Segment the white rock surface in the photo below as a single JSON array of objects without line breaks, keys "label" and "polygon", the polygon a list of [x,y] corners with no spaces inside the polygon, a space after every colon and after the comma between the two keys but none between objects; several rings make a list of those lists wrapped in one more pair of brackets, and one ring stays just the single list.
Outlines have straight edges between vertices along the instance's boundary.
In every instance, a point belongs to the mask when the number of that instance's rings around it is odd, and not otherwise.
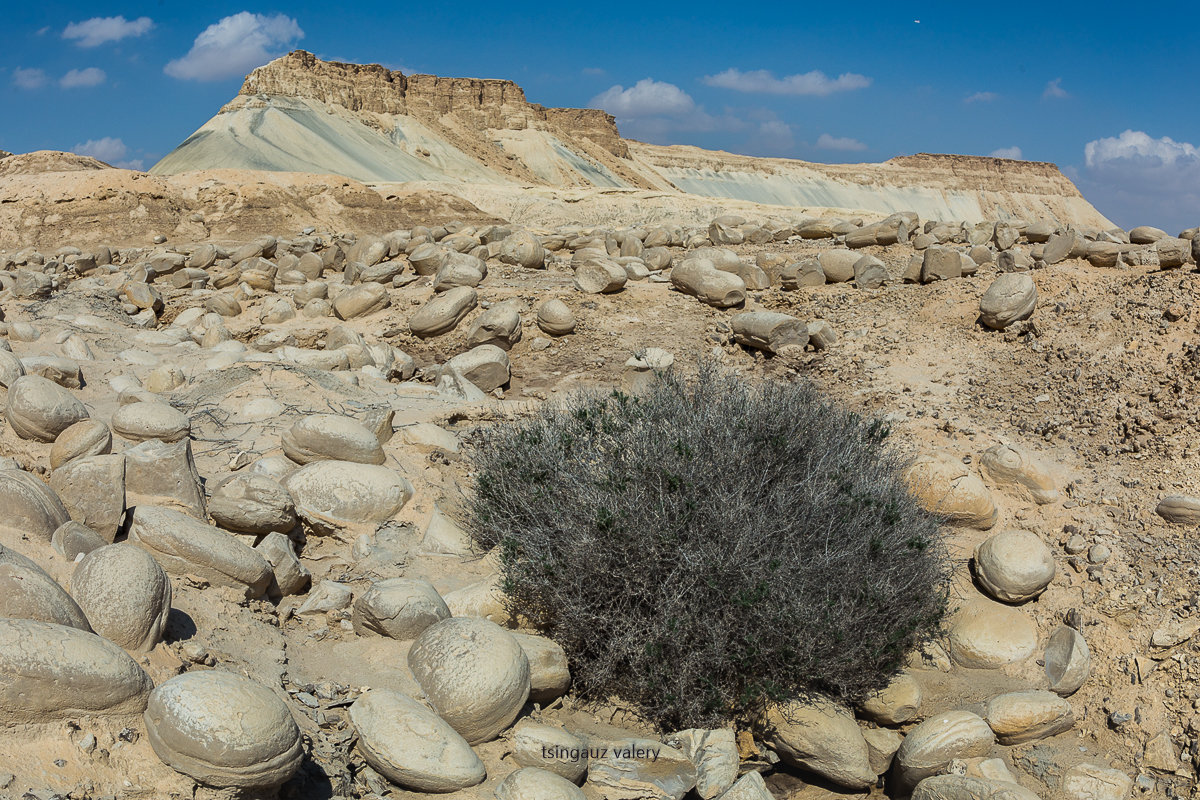
[{"label": "white rock surface", "polygon": [[356,600],[353,606],[352,622],[355,632],[361,635],[378,635],[400,640],[411,640],[416,638],[428,627],[451,616],[450,610],[441,596],[429,581],[399,577],[376,582]]},{"label": "white rock surface", "polygon": [[452,792],[481,783],[486,776],[484,765],[465,740],[448,724],[433,712],[411,697],[387,689],[374,689],[359,697],[350,708],[350,720],[359,736],[358,748],[369,765],[386,778],[404,788],[420,792]]},{"label": "white rock surface", "polygon": [[162,639],[171,607],[173,592],[168,575],[147,551],[128,543],[108,545],[88,553],[76,566],[71,579],[71,593],[82,609],[95,632],[126,649],[138,652],[148,652]]},{"label": "white rock surface", "polygon": [[841,786],[853,789],[865,789],[874,783],[877,776],[870,768],[868,747],[851,711],[823,696],[815,696],[809,700],[769,709],[767,719],[771,729],[768,737],[774,749],[786,763],[812,772]]},{"label": "white rock surface", "polygon": [[95,634],[70,627],[31,620],[0,618],[0,715],[9,724],[38,723],[87,715],[125,715],[142,713],[153,683],[139,665],[119,646]]},{"label": "white rock surface", "polygon": [[147,734],[154,751],[168,766],[209,786],[221,788],[262,788],[278,786],[291,778],[299,768],[304,756],[299,729],[285,703],[271,690],[250,679],[224,671],[191,671],[167,681],[152,691],[144,716]]},{"label": "white rock surface", "polygon": [[489,741],[495,738],[512,723],[528,698],[530,689],[530,666],[524,652],[514,637],[494,623],[478,618],[449,618],[430,626],[414,642],[408,656],[409,667],[435,711],[471,744]]}]

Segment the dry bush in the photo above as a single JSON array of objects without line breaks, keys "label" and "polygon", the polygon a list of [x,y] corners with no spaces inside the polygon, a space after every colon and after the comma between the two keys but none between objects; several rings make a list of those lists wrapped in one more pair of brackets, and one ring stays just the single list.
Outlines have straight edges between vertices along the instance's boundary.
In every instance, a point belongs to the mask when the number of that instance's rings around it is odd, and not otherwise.
[{"label": "dry bush", "polygon": [[768,382],[755,387],[707,362],[691,381],[673,372],[659,375],[642,395],[584,393],[487,432],[476,454],[477,480],[471,511],[473,536],[482,548],[501,547],[505,589],[512,610],[542,627],[567,650],[579,694],[600,700],[615,694],[664,726],[706,726],[759,716],[766,704],[820,691],[853,701],[885,685],[902,666],[908,653],[936,631],[946,611],[947,571],[937,521],[922,512],[899,478],[903,460],[883,443],[886,427],[828,404],[809,383]]}]

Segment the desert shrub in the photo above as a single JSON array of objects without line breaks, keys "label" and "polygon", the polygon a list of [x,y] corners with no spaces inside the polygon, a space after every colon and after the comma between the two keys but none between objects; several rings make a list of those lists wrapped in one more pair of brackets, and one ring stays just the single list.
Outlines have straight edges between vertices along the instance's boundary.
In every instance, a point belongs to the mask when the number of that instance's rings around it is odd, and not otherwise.
[{"label": "desert shrub", "polygon": [[936,630],[946,610],[946,570],[937,521],[922,513],[901,482],[902,457],[882,443],[888,431],[880,421],[861,418],[828,402],[808,382],[751,385],[707,362],[691,380],[674,373],[658,375],[640,395],[583,393],[486,432],[476,452],[477,479],[471,511],[473,536],[485,548],[500,546],[509,610],[527,618],[567,649],[578,693],[596,700],[618,695],[664,726],[709,726],[736,718],[756,718],[767,704],[821,691],[852,702],[885,685],[902,666],[908,653]]}]

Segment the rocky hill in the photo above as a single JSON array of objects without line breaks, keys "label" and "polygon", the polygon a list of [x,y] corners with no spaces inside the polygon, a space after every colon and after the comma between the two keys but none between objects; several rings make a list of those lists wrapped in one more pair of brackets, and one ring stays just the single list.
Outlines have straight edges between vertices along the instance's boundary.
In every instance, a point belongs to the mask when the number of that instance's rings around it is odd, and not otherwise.
[{"label": "rocky hill", "polygon": [[884,213],[912,210],[927,218],[975,222],[987,219],[1044,219],[1094,228],[1113,227],[1053,164],[988,158],[921,154],[877,164],[827,165],[788,159],[763,159],[680,146],[654,146],[622,139],[612,116],[600,110],[547,108],[528,102],[521,88],[511,81],[407,75],[378,66],[321,61],[309,52],[295,51],[251,72],[235,98],[150,171],[167,174],[224,167],[291,172],[333,173],[368,183],[434,181],[579,187],[654,189],[774,205],[847,208]]}]

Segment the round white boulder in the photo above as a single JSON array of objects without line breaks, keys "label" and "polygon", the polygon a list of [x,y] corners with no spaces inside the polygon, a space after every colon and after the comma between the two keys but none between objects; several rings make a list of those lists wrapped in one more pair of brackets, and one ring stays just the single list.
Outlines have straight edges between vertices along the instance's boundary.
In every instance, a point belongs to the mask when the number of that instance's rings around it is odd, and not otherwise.
[{"label": "round white boulder", "polygon": [[30,559],[8,548],[0,546],[0,617],[36,620],[70,627],[85,631],[92,630],[83,611],[72,597],[49,575]]},{"label": "round white boulder", "polygon": [[566,779],[546,770],[526,767],[509,774],[495,790],[496,800],[585,800],[585,796],[581,789]]},{"label": "round white boulder", "polygon": [[124,405],[115,412],[111,421],[112,430],[124,438],[134,441],[143,441],[155,439],[167,442],[176,442],[188,436],[190,432],[190,421],[186,415],[164,402],[148,401]]},{"label": "round white boulder", "polygon": [[921,687],[910,673],[900,673],[886,687],[867,698],[860,706],[860,711],[869,719],[879,724],[892,725],[907,722],[915,716],[920,709],[922,700]]},{"label": "round white boulder", "polygon": [[853,789],[866,789],[876,781],[877,776],[870,766],[868,746],[850,710],[826,697],[814,696],[810,700],[770,709],[767,716],[773,748],[784,762],[815,773],[841,786]]},{"label": "round white boulder", "polygon": [[291,496],[278,481],[264,474],[246,472],[233,475],[219,482],[213,490],[207,508],[212,519],[222,528],[240,533],[259,534],[290,531],[298,522]]},{"label": "round white boulder", "polygon": [[375,634],[399,640],[413,640],[430,626],[451,616],[450,610],[441,596],[429,581],[404,578],[392,578],[376,582],[355,601],[352,612],[352,625],[359,635]]},{"label": "round white boulder", "polygon": [[8,723],[44,722],[48,719],[60,719],[95,714],[137,714],[145,709],[152,682],[138,664],[119,646],[95,634],[70,627],[32,620],[0,618],[0,716]]},{"label": "round white boulder", "polygon": [[551,639],[541,636],[514,632],[510,634],[516,639],[529,661],[531,689],[529,700],[544,706],[566,693],[570,686],[571,680],[567,657],[563,648]]},{"label": "round white boulder", "polygon": [[0,469],[0,521],[0,533],[10,532],[18,537],[27,536],[34,540],[49,543],[56,529],[70,520],[70,515],[56,493],[48,486],[29,473],[15,469]]},{"label": "round white boulder", "polygon": [[575,330],[576,324],[575,316],[566,303],[559,299],[550,299],[541,304],[538,309],[536,319],[538,327],[547,334],[553,336],[561,336],[569,334]]},{"label": "round white boulder", "polygon": [[980,598],[967,604],[954,615],[949,632],[950,656],[960,666],[977,669],[993,669],[1022,660],[1034,652],[1038,642],[1036,625],[1028,615],[1017,609]]},{"label": "round white boulder", "polygon": [[1009,272],[1000,275],[982,296],[980,303],[980,318],[984,325],[995,330],[1003,330],[1013,323],[1030,317],[1036,308],[1038,293],[1032,277],[1026,272]]},{"label": "round white boulder", "polygon": [[72,594],[83,610],[94,631],[127,650],[149,652],[162,638],[172,603],[172,587],[168,575],[148,552],[132,544],[121,543],[106,546],[85,555],[76,566],[71,582]]},{"label": "round white boulder", "polygon": [[486,768],[468,743],[444,720],[413,698],[391,690],[375,689],[360,696],[350,708],[349,717],[359,736],[358,748],[369,765],[386,778],[404,788],[420,792],[452,792],[478,784],[486,778]]},{"label": "round white boulder", "polygon": [[1011,530],[993,535],[978,546],[974,555],[976,576],[983,589],[995,599],[1011,603],[1019,603],[1033,599],[1042,593],[1055,577],[1055,563],[1051,551],[1038,535],[1029,531]]},{"label": "round white boulder", "polygon": [[407,480],[392,470],[381,466],[342,461],[318,461],[307,465],[289,475],[283,484],[294,500],[297,513],[317,531],[323,533],[338,533],[359,524],[377,524],[391,519],[412,498],[413,488]]},{"label": "round white boulder", "polygon": [[78,422],[88,418],[88,411],[80,401],[66,389],[46,378],[36,375],[25,375],[18,378],[9,386],[6,409],[6,419],[19,437],[40,442],[53,442],[61,432]]},{"label": "round white boulder", "polygon": [[376,435],[359,422],[348,417],[331,414],[318,414],[303,417],[282,435],[282,447],[285,455],[297,463],[306,464],[321,460],[331,460],[380,465],[385,462],[385,456]]},{"label": "round white boulder", "polygon": [[144,716],[148,737],[154,751],[164,763],[206,785],[219,788],[257,788],[278,786],[292,777],[300,767],[303,755],[299,729],[285,703],[269,689],[247,678],[224,671],[194,671],[173,678],[152,691]]},{"label": "round white boulder", "polygon": [[586,776],[589,758],[587,746],[579,739],[564,729],[540,723],[524,717],[505,735],[515,763],[525,767],[533,767],[552,772],[576,784],[581,783]]},{"label": "round white boulder", "polygon": [[894,765],[901,787],[910,789],[923,779],[942,772],[952,759],[988,756],[994,742],[994,734],[986,721],[977,715],[963,710],[955,710],[937,714],[928,718],[909,731],[895,756]]},{"label": "round white boulder", "polygon": [[50,461],[51,469],[57,469],[66,463],[76,458],[109,454],[112,446],[112,436],[108,427],[102,420],[86,419],[74,424],[58,435],[50,452]]},{"label": "round white boulder", "polygon": [[494,739],[513,722],[530,694],[530,669],[527,657],[515,638],[496,624],[483,619],[465,617],[446,619],[427,628],[415,641],[408,655],[408,664],[434,710],[472,745]]}]

